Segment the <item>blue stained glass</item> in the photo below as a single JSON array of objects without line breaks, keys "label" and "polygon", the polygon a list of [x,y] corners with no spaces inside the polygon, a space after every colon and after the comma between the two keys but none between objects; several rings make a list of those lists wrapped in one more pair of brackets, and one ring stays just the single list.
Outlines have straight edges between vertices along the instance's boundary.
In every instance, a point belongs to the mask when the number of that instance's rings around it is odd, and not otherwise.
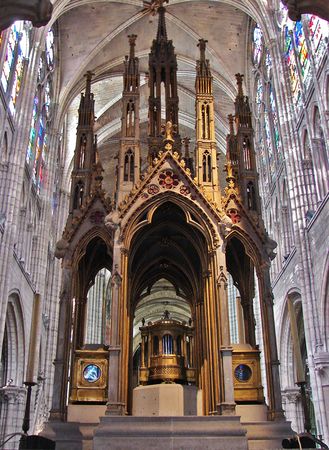
[{"label": "blue stained glass", "polygon": [[26,156],[26,161],[29,166],[34,159],[35,146],[36,134],[36,126],[38,114],[38,106],[39,100],[37,96],[34,98],[33,111],[31,125],[29,143]]},{"label": "blue stained glass", "polygon": [[292,93],[294,103],[299,109],[301,106],[301,90],[300,83],[298,75],[296,59],[295,57],[292,39],[289,29],[286,25],[285,28],[285,45],[284,49],[285,51],[285,56],[289,72],[289,75]]},{"label": "blue stained glass", "polygon": [[15,113],[18,95],[20,90],[23,72],[23,66],[24,58],[27,58],[29,51],[29,33],[27,25],[22,21],[16,21],[11,27],[9,33],[5,59],[1,75],[1,83],[5,92],[9,91],[10,95],[8,104],[10,112],[14,116]]},{"label": "blue stained glass", "polygon": [[301,21],[296,22],[294,29],[294,35],[295,43],[301,70],[302,77],[305,87],[307,88],[311,80],[310,67],[309,55],[308,51],[302,23]]},{"label": "blue stained glass", "polygon": [[39,60],[38,75],[38,85],[35,96],[33,114],[31,123],[30,138],[26,156],[27,163],[31,166],[33,161],[32,180],[38,194],[45,185],[47,178],[48,144],[48,127],[51,119],[50,114],[50,109],[52,98],[52,75],[50,71],[53,69],[53,61],[54,38],[52,30],[49,30],[46,40],[46,48]]}]

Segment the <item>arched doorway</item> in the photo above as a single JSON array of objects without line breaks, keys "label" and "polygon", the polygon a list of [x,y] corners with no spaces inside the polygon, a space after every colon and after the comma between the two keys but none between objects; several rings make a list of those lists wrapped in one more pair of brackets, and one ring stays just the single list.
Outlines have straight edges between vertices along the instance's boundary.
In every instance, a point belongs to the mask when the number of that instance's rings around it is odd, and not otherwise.
[{"label": "arched doorway", "polygon": [[[134,235],[131,243],[128,269],[129,285],[129,306],[132,318],[135,317],[135,321],[131,320],[130,336],[129,379],[129,408],[131,408],[132,389],[136,384],[136,368],[133,363],[133,356],[136,352],[139,332],[138,327],[138,320],[148,323],[161,318],[165,312],[169,313],[172,319],[182,322],[193,321],[196,335],[201,335],[201,323],[197,311],[197,306],[204,299],[204,274],[208,266],[208,255],[206,239],[193,223],[197,224],[196,217],[193,217],[174,202],[168,201],[159,206],[152,214],[152,219]],[[203,365],[202,356],[198,353],[198,361],[194,358],[199,376],[196,383],[201,385],[201,366]]]},{"label": "arched doorway", "polygon": [[[115,409],[119,399],[129,415],[132,410],[132,389],[137,377],[133,377],[134,343],[134,317],[138,312],[138,306],[142,296],[159,280],[164,279],[171,284],[190,310],[191,325],[194,329],[195,336],[192,357],[195,370],[195,384],[202,392],[202,414],[206,415],[216,413],[219,403],[224,400],[224,390],[227,389],[227,405],[231,402],[229,382],[224,389],[222,371],[224,370],[221,361],[220,342],[229,342],[228,334],[227,303],[224,280],[226,271],[221,249],[218,244],[220,237],[217,230],[217,223],[210,220],[202,212],[200,208],[186,199],[171,193],[164,194],[148,202],[131,217],[127,216],[121,229],[122,247],[119,252],[115,252],[113,257],[122,272],[112,276],[119,281],[117,290],[118,296],[112,306],[121,313],[117,321],[111,325],[117,328],[116,335],[118,340],[122,342],[122,350],[119,370],[110,361],[110,379],[115,379],[119,372],[121,385],[117,397],[113,396],[107,407]],[[231,362],[224,365],[231,379]],[[230,358],[230,352],[224,355]],[[116,392],[110,387],[109,392]]]}]

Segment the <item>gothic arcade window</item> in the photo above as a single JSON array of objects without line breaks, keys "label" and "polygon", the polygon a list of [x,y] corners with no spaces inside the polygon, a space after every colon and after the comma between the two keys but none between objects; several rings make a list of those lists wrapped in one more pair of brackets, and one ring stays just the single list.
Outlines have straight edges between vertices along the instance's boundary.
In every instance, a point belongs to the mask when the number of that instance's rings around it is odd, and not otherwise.
[{"label": "gothic arcade window", "polygon": [[10,28],[1,34],[0,43],[0,51],[5,53],[3,65],[1,73],[1,86],[4,92],[10,113],[13,117],[16,112],[16,108],[24,71],[25,61],[29,57],[30,43],[30,37],[31,25],[25,21],[16,21]]},{"label": "gothic arcade window", "polygon": [[207,151],[205,151],[203,155],[203,159],[202,163],[203,167],[203,182],[211,182],[211,156],[209,152]]},{"label": "gothic arcade window", "polygon": [[312,72],[315,73],[321,62],[326,51],[329,34],[329,23],[313,15],[303,15],[300,21],[294,22],[289,19],[287,9],[281,5],[282,21],[281,25],[283,40],[283,48],[285,60],[287,65],[292,97],[298,113],[301,112],[303,101],[303,96],[306,96],[312,84]]},{"label": "gothic arcade window", "polygon": [[105,267],[96,274],[94,283],[89,290],[87,296],[86,318],[85,323],[85,335],[84,344],[104,344],[106,339],[106,323],[109,323],[111,302],[111,274]]},{"label": "gothic arcade window", "polygon": [[134,182],[134,155],[131,149],[130,149],[126,152],[124,162],[124,181],[129,181]]},{"label": "gothic arcade window", "polygon": [[263,190],[262,195],[266,197],[269,195],[270,187],[274,180],[275,175],[282,161],[282,147],[280,127],[278,119],[276,94],[274,86],[272,70],[272,60],[270,52],[265,44],[261,28],[256,23],[253,34],[253,47],[252,60],[255,75],[254,90],[255,105],[256,135],[255,144],[258,170],[262,181],[261,185]]},{"label": "gothic arcade window", "polygon": [[126,130],[127,136],[134,136],[135,120],[135,108],[133,100],[129,100],[128,104],[127,105],[126,124]]},{"label": "gothic arcade window", "polygon": [[84,185],[82,181],[79,181],[76,186],[74,192],[73,205],[73,209],[77,209],[81,207],[83,202],[84,192]]},{"label": "gothic arcade window", "polygon": [[34,97],[29,141],[26,156],[26,162],[31,171],[33,184],[38,194],[45,185],[47,176],[47,169],[49,153],[49,131],[52,119],[53,83],[53,77],[55,65],[54,52],[54,33],[51,28],[46,35],[45,48],[40,57],[39,62],[39,66],[37,80],[37,86]]},{"label": "gothic arcade window", "polygon": [[205,139],[210,139],[210,108],[208,103],[204,103],[201,107],[202,119],[202,138]]}]

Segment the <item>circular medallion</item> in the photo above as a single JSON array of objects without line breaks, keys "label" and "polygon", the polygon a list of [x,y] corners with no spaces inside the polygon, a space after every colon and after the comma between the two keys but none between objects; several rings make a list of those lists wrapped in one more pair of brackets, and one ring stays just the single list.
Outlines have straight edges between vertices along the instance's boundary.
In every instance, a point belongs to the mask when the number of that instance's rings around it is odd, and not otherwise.
[{"label": "circular medallion", "polygon": [[165,170],[164,172],[160,173],[159,178],[159,183],[162,188],[169,189],[175,188],[179,183],[178,176],[179,175],[175,174],[172,170]]},{"label": "circular medallion", "polygon": [[84,368],[83,372],[83,376],[85,380],[91,383],[95,382],[99,379],[101,375],[101,371],[100,367],[94,364],[89,364]]},{"label": "circular medallion", "polygon": [[248,365],[242,364],[240,364],[235,368],[234,373],[236,379],[241,382],[245,382],[249,380],[250,379],[252,375],[252,371],[250,367]]},{"label": "circular medallion", "polygon": [[190,192],[190,188],[187,186],[184,185],[180,187],[180,193],[184,195],[188,195]]},{"label": "circular medallion", "polygon": [[152,195],[157,194],[159,191],[160,190],[158,186],[154,184],[150,184],[148,187],[148,193]]}]

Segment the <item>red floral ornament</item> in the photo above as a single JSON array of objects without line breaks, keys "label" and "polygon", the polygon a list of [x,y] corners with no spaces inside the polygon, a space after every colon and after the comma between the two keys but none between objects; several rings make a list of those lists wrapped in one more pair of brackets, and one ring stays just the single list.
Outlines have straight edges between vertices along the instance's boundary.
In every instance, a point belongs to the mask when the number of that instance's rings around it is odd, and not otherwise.
[{"label": "red floral ornament", "polygon": [[159,188],[156,184],[150,184],[148,187],[148,188],[147,192],[152,195],[154,195],[158,193],[160,189]]},{"label": "red floral ornament", "polygon": [[231,209],[227,211],[227,214],[231,219],[233,223],[234,224],[239,223],[241,221],[241,217],[239,213],[236,209]]},{"label": "red floral ornament", "polygon": [[180,187],[180,193],[183,195],[188,195],[190,192],[190,188],[187,186],[184,185]]},{"label": "red floral ornament", "polygon": [[171,189],[175,187],[179,184],[178,175],[172,172],[174,171],[170,170],[166,170],[159,175],[159,183],[163,188],[167,189]]}]

